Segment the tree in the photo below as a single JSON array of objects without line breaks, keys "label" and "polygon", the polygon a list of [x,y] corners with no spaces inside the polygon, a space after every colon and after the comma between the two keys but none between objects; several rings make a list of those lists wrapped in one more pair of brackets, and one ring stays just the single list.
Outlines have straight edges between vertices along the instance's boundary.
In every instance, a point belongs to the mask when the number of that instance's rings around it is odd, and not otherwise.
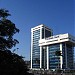
[{"label": "tree", "polygon": [[0,9],[0,74],[3,75],[28,75],[28,71],[27,73],[28,69],[25,63],[25,61],[21,58],[23,57],[11,52],[10,50],[13,46],[17,46],[15,45],[19,43],[18,40],[14,39],[13,36],[15,34],[20,31],[19,30],[18,27],[17,29],[14,23],[8,19],[7,18],[9,15],[10,17],[9,11],[4,9]]},{"label": "tree", "polygon": [[[55,53],[56,56],[62,56],[62,55],[61,51],[58,51],[58,49]],[[58,69],[56,69],[57,72],[61,72],[59,65],[60,65],[60,61],[58,57]]]},{"label": "tree", "polygon": [[8,50],[9,51],[1,51],[0,49],[0,74],[3,75],[27,75],[28,73],[27,74],[28,69],[25,63],[25,62],[22,58],[22,57],[14,53],[10,53],[12,52]]},{"label": "tree", "polygon": [[61,54],[62,56],[61,51],[56,51],[55,54],[57,56],[61,56]]},{"label": "tree", "polygon": [[10,15],[8,12],[8,10],[0,9],[0,50],[5,50],[10,49],[18,43],[19,43],[15,38],[14,40],[13,35],[17,33],[18,31],[19,33],[19,31],[18,27],[17,29],[14,23],[7,19],[8,15],[9,17]]}]

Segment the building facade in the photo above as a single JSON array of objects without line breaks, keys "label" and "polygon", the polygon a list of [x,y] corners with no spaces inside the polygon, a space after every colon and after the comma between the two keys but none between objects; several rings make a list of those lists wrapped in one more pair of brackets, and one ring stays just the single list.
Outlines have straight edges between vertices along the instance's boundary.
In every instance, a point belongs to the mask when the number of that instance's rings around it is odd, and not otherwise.
[{"label": "building facade", "polygon": [[[48,60],[46,67],[47,65],[47,69],[54,69],[58,68],[63,69],[73,69],[74,65],[73,67],[74,63],[74,51],[75,41],[75,37],[74,37],[71,35],[67,33],[65,34],[61,34],[52,36],[45,39],[43,39],[39,40],[39,46],[43,48],[44,46],[45,48],[45,50],[49,53],[45,53],[47,54],[47,62]],[[56,56],[55,52],[57,51],[61,51],[62,56]]]},{"label": "building facade", "polygon": [[41,66],[40,62],[41,64],[41,57],[40,59],[41,54],[40,56],[41,52],[40,50],[41,48],[39,45],[39,40],[42,39],[46,38],[53,35],[52,30],[53,29],[50,29],[44,25],[42,24],[33,28],[31,28],[31,69],[34,68],[35,68],[39,69]]},{"label": "building facade", "polygon": [[[59,68],[64,69],[68,68],[73,69],[73,61],[74,51],[75,41],[75,37],[72,37],[74,36],[67,34],[69,33],[56,35],[53,36],[53,30],[42,24],[33,28],[31,28],[31,69],[45,69],[49,70],[50,69],[54,69]],[[57,51],[61,51],[62,55],[63,56],[56,56],[55,52]]]}]

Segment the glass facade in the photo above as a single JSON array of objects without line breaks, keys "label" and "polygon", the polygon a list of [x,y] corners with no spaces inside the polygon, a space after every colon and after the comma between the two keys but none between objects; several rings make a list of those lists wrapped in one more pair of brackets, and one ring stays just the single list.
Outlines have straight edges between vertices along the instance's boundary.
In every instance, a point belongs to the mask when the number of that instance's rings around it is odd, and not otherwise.
[{"label": "glass facade", "polygon": [[74,54],[73,49],[72,45],[66,44],[67,56],[67,68],[72,69],[73,69],[73,52]]},{"label": "glass facade", "polygon": [[60,63],[60,59],[59,56],[56,56],[55,52],[60,50],[60,44],[53,44],[55,45],[51,45],[48,47],[49,53],[49,69],[55,69],[59,67],[60,66],[59,61]]},{"label": "glass facade", "polygon": [[40,33],[40,28],[39,30],[33,31],[33,45],[32,58],[32,67],[35,68],[40,68],[40,47],[37,45],[39,45]]},{"label": "glass facade", "polygon": [[44,39],[44,28],[42,28],[42,39]]},{"label": "glass facade", "polygon": [[[40,68],[40,51],[39,40],[44,38],[52,36],[51,35],[51,31],[48,29],[47,31],[44,26],[40,26],[42,27],[33,28],[35,29],[31,32],[33,32],[32,36],[33,36],[32,42],[33,40],[32,44],[33,42],[32,51],[32,68]],[[47,66],[45,66],[44,67],[44,62],[43,61],[45,60],[46,63],[47,62],[47,55],[46,50],[44,51],[42,47],[42,69],[43,68],[47,68]],[[48,64],[45,63],[45,64],[46,65]],[[40,33],[40,31],[41,31],[41,32]]]},{"label": "glass facade", "polygon": [[[67,68],[72,69],[73,69],[73,52],[74,54],[73,50],[74,52],[72,45],[66,44],[65,42],[63,43],[62,44],[62,59],[63,57],[62,64],[63,62],[62,67],[64,69],[69,69]],[[55,69],[59,67],[60,69],[59,65],[60,67],[60,57],[55,55],[55,52],[59,50],[60,50],[60,44],[52,44],[54,45],[50,45],[48,49],[49,49],[49,69]]]},{"label": "glass facade", "polygon": [[52,33],[53,32],[44,28],[46,27],[42,28],[42,39],[45,38],[49,37],[53,35]]},{"label": "glass facade", "polygon": [[49,38],[48,37],[52,36],[52,35],[51,31],[45,29],[45,38]]},{"label": "glass facade", "polygon": [[[42,47],[42,68],[46,69],[47,68],[47,50],[46,49],[43,49],[43,47]],[[45,47],[46,48],[46,47]]]},{"label": "glass facade", "polygon": [[62,55],[63,59],[63,63],[62,68],[65,69],[73,69],[73,55],[74,51],[73,53],[74,50],[72,45],[66,43],[62,43],[62,53],[63,57]]}]

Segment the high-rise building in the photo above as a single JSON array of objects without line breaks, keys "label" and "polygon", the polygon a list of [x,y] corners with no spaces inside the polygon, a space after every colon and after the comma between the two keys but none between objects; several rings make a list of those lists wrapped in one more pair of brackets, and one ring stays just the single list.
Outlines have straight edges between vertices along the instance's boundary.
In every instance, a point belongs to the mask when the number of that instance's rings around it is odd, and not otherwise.
[{"label": "high-rise building", "polygon": [[[53,69],[58,69],[56,68],[65,69],[73,69],[74,61],[74,51],[75,41],[75,37],[67,33],[65,34],[54,35],[53,37],[53,30],[48,28],[49,27],[44,26],[46,25],[41,24],[41,25],[35,27],[31,29],[31,69],[48,69],[46,70]],[[56,53],[56,51],[60,51],[61,52],[61,56],[57,56]]]},{"label": "high-rise building", "polygon": [[46,38],[53,35],[52,29],[50,29],[44,25],[42,24],[33,28],[31,28],[31,69],[34,68],[39,69],[41,66],[41,57],[40,59],[41,53],[41,47],[39,45],[39,40],[45,38]]}]

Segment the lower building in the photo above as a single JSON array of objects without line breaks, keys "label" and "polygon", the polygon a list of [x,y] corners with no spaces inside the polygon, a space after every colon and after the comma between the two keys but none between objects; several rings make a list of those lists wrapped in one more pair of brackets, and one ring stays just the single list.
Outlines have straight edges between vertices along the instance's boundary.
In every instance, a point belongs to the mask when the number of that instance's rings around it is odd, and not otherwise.
[{"label": "lower building", "polygon": [[[63,69],[73,69],[74,67],[74,51],[75,41],[75,37],[74,37],[71,35],[67,33],[65,34],[61,34],[52,36],[47,38],[41,39],[39,40],[40,52],[41,50],[40,56],[40,60],[41,58],[40,63],[40,67],[41,69],[45,69],[50,70],[48,69],[53,69],[53,70],[58,68]],[[57,56],[56,53],[56,51],[61,51],[62,56],[61,54],[61,56]]]},{"label": "lower building", "polygon": [[[53,30],[42,24],[40,25],[39,25],[33,28],[31,28],[31,53],[30,57],[31,65],[31,69],[36,69],[34,70],[43,69],[48,69],[46,70],[52,69],[54,70],[58,68],[63,69],[73,69],[74,67],[74,53],[75,41],[75,37],[67,33],[65,34],[53,35]],[[62,52],[61,53],[61,56],[57,56],[56,53],[58,51]]]}]

